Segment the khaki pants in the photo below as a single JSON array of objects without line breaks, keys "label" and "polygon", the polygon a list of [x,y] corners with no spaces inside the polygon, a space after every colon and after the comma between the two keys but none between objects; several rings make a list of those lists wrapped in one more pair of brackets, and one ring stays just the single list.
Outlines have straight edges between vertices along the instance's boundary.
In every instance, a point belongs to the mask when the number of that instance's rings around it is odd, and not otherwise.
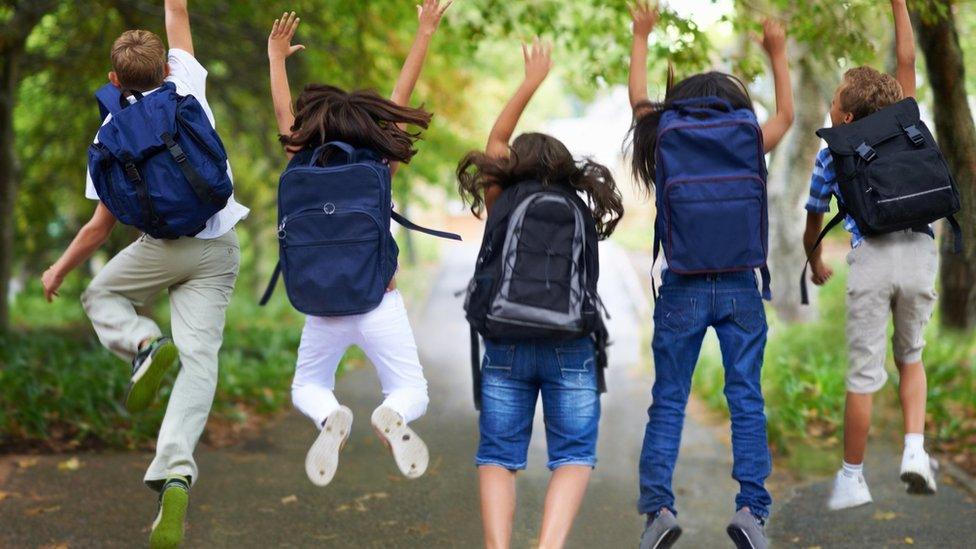
[{"label": "khaki pants", "polygon": [[159,328],[151,319],[137,315],[136,309],[161,291],[168,290],[170,299],[172,336],[179,351],[181,367],[175,382],[158,436],[156,455],[143,480],[151,487],[157,487],[169,475],[185,475],[195,482],[199,474],[192,454],[208,418],[218,379],[218,354],[222,341],[226,309],[233,291],[240,260],[240,251],[236,234],[233,230],[218,238],[209,240],[186,237],[175,240],[158,240],[144,235],[116,256],[98,273],[82,296],[83,305],[102,344],[124,360],[131,361],[141,341],[161,335]]},{"label": "khaki pants", "polygon": [[908,230],[866,238],[848,254],[847,261],[850,266],[847,282],[847,332],[849,365],[846,383],[848,391],[861,394],[874,393],[884,385],[888,376],[885,370],[885,362],[887,346],[886,335],[889,319],[893,317],[894,331],[892,341],[895,361],[900,364],[920,363],[925,342],[923,335],[936,303],[935,281],[938,269],[938,252],[933,238],[926,234]]}]

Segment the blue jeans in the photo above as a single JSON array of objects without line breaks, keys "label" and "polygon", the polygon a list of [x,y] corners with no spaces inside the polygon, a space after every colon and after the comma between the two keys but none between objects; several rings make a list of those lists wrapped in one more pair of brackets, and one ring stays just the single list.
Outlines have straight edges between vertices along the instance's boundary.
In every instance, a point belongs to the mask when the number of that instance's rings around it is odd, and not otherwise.
[{"label": "blue jeans", "polygon": [[552,470],[564,465],[595,466],[600,405],[597,383],[594,346],[590,337],[564,341],[542,340],[486,341],[482,370],[482,407],[479,424],[480,441],[476,459],[476,465],[496,465],[513,471],[525,469],[537,399],[541,392],[547,440],[548,467]]},{"label": "blue jeans", "polygon": [[740,483],[740,491],[735,500],[737,510],[747,506],[758,517],[768,517],[771,498],[763,483],[771,471],[771,459],[767,441],[766,422],[760,377],[767,332],[765,313],[754,273],[748,272],[687,276],[665,271],[661,291],[654,310],[655,327],[652,344],[656,373],[640,461],[640,494],[638,510],[645,514],[667,508],[675,512],[671,481],[678,453],[686,406],[690,391],[692,377],[706,330],[711,325],[719,339],[725,371],[725,393],[731,416],[733,463],[732,477]]}]

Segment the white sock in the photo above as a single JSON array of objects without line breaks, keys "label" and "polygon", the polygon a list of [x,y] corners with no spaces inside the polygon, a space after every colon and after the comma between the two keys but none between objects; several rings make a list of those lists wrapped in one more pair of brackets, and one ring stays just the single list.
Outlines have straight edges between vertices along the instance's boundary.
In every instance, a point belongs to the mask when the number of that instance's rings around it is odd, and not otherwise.
[{"label": "white sock", "polygon": [[924,435],[917,433],[909,433],[905,435],[904,442],[906,451],[924,451],[923,442],[924,444]]},{"label": "white sock", "polygon": [[843,460],[842,470],[846,477],[855,478],[859,477],[863,475],[863,462],[859,464],[850,464]]}]

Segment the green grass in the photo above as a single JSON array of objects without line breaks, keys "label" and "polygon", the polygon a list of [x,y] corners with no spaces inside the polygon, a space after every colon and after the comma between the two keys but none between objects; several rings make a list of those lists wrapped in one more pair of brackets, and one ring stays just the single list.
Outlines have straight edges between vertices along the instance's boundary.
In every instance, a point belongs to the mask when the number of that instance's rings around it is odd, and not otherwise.
[{"label": "green grass", "polygon": [[[772,310],[768,311],[770,327],[762,378],[771,447],[794,469],[814,473],[824,473],[835,465],[835,449],[840,443],[846,387],[845,286],[846,269],[837,268],[835,277],[820,291],[819,318],[812,323],[789,325],[776,321]],[[969,447],[971,452],[976,434],[976,339],[970,335],[948,333],[939,328],[937,313],[926,331],[927,346],[924,354],[929,388],[927,438],[936,450],[955,451]],[[711,409],[727,411],[723,393],[723,370],[717,342],[710,333],[695,378],[695,389]],[[878,395],[875,425],[890,425],[892,431],[901,432],[897,416],[897,373],[888,349],[890,381]],[[824,461],[828,451],[832,459]]]},{"label": "green grass", "polygon": [[[131,368],[100,345],[78,301],[87,279],[75,274],[52,305],[44,301],[36,280],[16,300],[12,313],[14,332],[0,338],[0,451],[29,448],[61,450],[82,447],[142,448],[155,439],[176,370],[169,374],[154,405],[141,414],[129,415],[123,405]],[[239,280],[228,310],[223,345],[220,353],[218,386],[211,417],[219,423],[245,424],[256,417],[271,416],[290,406],[290,387],[304,316],[290,307],[281,284],[267,307],[258,307],[254,281]],[[432,281],[431,270],[436,263],[437,247],[418,236],[418,266],[403,265],[397,284],[409,300],[422,300]],[[168,334],[168,299],[161,293],[151,314]],[[347,352],[340,370],[366,361],[360,351],[356,347]]]}]

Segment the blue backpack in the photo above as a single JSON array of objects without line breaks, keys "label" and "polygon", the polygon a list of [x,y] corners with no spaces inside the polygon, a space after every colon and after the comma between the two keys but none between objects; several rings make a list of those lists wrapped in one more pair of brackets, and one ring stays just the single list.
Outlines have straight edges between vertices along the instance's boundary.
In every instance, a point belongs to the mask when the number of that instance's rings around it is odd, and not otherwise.
[{"label": "blue backpack", "polygon": [[138,100],[131,105],[118,88],[108,84],[97,91],[96,96],[103,119],[111,112],[112,118],[98,131],[98,141],[89,147],[89,171],[99,198],[120,222],[133,226],[155,238],[174,239],[199,233],[205,226],[208,219],[224,208],[233,191],[232,183],[227,173],[227,156],[223,145],[200,104],[193,96],[179,96],[173,83],[167,82],[157,91],[144,97],[138,91],[132,94]]},{"label": "blue backpack", "polygon": [[657,218],[655,223],[654,256],[655,262],[662,247],[670,270],[685,275],[742,271],[761,269],[764,299],[771,299],[769,273],[767,267],[768,233],[766,171],[762,133],[754,113],[748,109],[736,109],[727,101],[714,96],[678,101],[660,117],[656,155],[656,188]]},{"label": "blue backpack", "polygon": [[343,142],[329,142],[313,150],[307,149],[297,154],[280,177],[278,192],[278,220],[279,262],[259,304],[265,305],[271,296],[279,276],[283,274],[287,294],[293,306],[302,313],[315,316],[342,316],[366,313],[379,305],[397,268],[398,247],[390,232],[391,218],[407,228],[444,238],[461,240],[460,236],[417,226],[393,211],[391,192],[391,173],[388,163],[369,150],[355,148]]}]

